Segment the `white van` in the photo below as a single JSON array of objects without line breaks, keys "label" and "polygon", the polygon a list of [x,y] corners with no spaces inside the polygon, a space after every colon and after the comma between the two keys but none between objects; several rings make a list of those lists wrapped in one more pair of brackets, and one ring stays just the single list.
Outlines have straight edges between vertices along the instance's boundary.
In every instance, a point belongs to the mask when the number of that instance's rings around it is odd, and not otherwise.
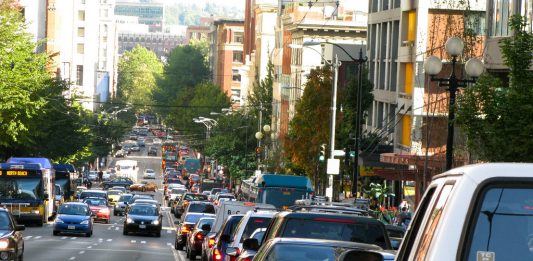
[{"label": "white van", "polygon": [[116,173],[117,177],[125,177],[130,178],[133,182],[137,183],[138,171],[138,166],[137,161],[133,160],[120,160],[115,163],[115,165]]}]

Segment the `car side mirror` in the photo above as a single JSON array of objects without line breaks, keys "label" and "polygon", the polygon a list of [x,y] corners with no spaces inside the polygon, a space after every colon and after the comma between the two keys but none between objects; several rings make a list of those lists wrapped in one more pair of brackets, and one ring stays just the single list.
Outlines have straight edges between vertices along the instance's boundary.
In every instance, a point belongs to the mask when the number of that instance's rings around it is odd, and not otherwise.
[{"label": "car side mirror", "polygon": [[96,217],[96,214],[92,213],[91,212],[91,217]]},{"label": "car side mirror", "polygon": [[205,224],[201,226],[201,229],[208,232],[211,230],[211,225],[207,224]]},{"label": "car side mirror", "polygon": [[16,225],[15,227],[15,231],[24,231],[25,229],[25,225]]},{"label": "car side mirror", "polygon": [[340,255],[339,260],[340,261],[360,260],[371,261],[383,261],[384,257],[379,253],[370,251],[362,250],[348,250]]},{"label": "car side mirror", "polygon": [[238,249],[235,247],[227,247],[226,250],[226,254],[229,256],[233,257],[237,257],[238,255]]},{"label": "car side mirror", "polygon": [[231,240],[229,235],[225,234],[223,236],[222,234],[219,240],[222,242],[229,243]]},{"label": "car side mirror", "polygon": [[243,249],[246,250],[252,250],[257,251],[259,248],[259,243],[257,239],[253,238],[249,238],[243,241]]}]

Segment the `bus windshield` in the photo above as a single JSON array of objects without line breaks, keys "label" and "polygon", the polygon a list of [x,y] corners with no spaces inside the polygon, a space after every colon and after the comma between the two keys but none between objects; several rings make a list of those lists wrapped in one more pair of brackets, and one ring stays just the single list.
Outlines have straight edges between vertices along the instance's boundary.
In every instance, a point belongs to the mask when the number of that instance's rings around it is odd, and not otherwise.
[{"label": "bus windshield", "polygon": [[0,185],[0,199],[21,200],[34,200],[43,198],[43,193],[42,182],[40,178],[7,178],[1,180]]}]

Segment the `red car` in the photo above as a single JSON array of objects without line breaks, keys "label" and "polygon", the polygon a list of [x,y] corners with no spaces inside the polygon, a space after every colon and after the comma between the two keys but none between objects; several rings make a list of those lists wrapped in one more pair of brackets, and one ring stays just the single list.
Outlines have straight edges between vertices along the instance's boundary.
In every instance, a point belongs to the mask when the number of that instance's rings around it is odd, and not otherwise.
[{"label": "red car", "polygon": [[213,225],[215,218],[213,217],[202,217],[196,224],[192,230],[188,233],[187,237],[187,241],[185,247],[187,257],[191,259],[195,259],[197,255],[202,255],[202,245],[204,238],[211,229]]},{"label": "red car", "polygon": [[104,221],[107,225],[110,221],[110,212],[107,199],[103,198],[90,197],[86,198],[85,198],[83,202],[89,205],[90,210],[95,216],[94,218],[96,222],[97,220]]}]

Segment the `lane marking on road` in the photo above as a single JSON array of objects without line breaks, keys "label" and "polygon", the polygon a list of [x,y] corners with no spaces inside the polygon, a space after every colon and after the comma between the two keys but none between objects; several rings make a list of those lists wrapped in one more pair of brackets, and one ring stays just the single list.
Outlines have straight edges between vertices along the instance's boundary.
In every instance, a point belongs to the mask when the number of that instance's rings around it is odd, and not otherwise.
[{"label": "lane marking on road", "polygon": [[173,232],[171,230],[167,230],[167,234],[171,234]]},{"label": "lane marking on road", "polygon": [[105,241],[110,242],[114,239],[108,239]]},{"label": "lane marking on road", "polygon": [[95,243],[92,245],[97,246],[98,246],[99,243]]},{"label": "lane marking on road", "polygon": [[167,246],[172,246],[172,243],[168,242],[167,241]]},{"label": "lane marking on road", "polygon": [[23,240],[28,240],[32,238],[34,236],[27,236],[23,238],[25,239]]},{"label": "lane marking on road", "polygon": [[71,240],[73,240],[77,239],[77,237],[72,237]]},{"label": "lane marking on road", "polygon": [[179,257],[178,250],[177,250],[172,246],[170,246],[171,251],[174,257],[174,260],[176,261],[180,261],[183,260]]},{"label": "lane marking on road", "polygon": [[75,260],[77,258],[75,257],[70,257],[69,260]]},{"label": "lane marking on road", "polygon": [[89,249],[90,249],[93,247],[91,246],[86,247]]},{"label": "lane marking on road", "polygon": [[60,238],[62,239],[67,239],[69,237],[64,236],[62,237]]},{"label": "lane marking on road", "polygon": [[107,230],[110,230],[114,227],[108,227]]},{"label": "lane marking on road", "polygon": [[80,254],[84,254],[86,252],[83,250],[78,253]]},{"label": "lane marking on road", "polygon": [[99,238],[98,241],[103,241],[103,238]]},{"label": "lane marking on road", "polygon": [[146,244],[146,241],[142,241],[139,243],[143,244]]},{"label": "lane marking on road", "polygon": [[33,239],[38,239],[42,238],[42,236],[37,236]]},{"label": "lane marking on road", "polygon": [[136,243],[136,240],[131,240],[131,243]]}]

